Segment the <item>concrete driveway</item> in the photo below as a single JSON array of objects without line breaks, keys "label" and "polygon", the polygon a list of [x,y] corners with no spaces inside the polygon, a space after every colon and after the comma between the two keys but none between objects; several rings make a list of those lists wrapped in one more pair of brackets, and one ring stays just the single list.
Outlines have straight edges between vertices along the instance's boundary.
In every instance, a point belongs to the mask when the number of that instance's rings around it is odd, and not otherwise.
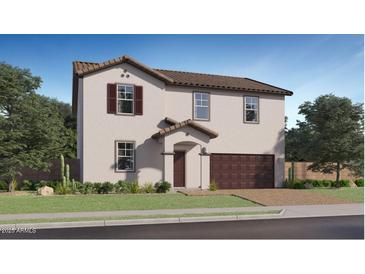
[{"label": "concrete driveway", "polygon": [[232,189],[228,190],[207,191],[195,190],[181,190],[180,192],[186,195],[193,196],[220,195],[231,195],[243,198],[265,206],[290,205],[298,205],[333,204],[344,204],[349,202],[341,199],[307,191],[296,189]]}]

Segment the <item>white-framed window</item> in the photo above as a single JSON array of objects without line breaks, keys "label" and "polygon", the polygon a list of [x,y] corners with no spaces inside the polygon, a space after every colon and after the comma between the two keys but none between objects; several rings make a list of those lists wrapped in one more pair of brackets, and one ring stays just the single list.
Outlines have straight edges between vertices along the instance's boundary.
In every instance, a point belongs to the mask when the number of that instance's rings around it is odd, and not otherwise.
[{"label": "white-framed window", "polygon": [[122,114],[133,114],[134,112],[134,87],[135,86],[131,85],[118,84],[117,87],[117,113]]},{"label": "white-framed window", "polygon": [[199,92],[194,92],[193,96],[193,107],[194,117],[192,117],[196,120],[209,120],[210,118],[210,112],[209,108],[210,106],[209,99],[210,94],[209,93]]},{"label": "white-framed window", "polygon": [[251,123],[258,123],[259,121],[259,97],[255,96],[244,96],[244,122]]},{"label": "white-framed window", "polygon": [[133,172],[135,168],[135,142],[129,141],[116,141],[116,171],[128,171]]}]

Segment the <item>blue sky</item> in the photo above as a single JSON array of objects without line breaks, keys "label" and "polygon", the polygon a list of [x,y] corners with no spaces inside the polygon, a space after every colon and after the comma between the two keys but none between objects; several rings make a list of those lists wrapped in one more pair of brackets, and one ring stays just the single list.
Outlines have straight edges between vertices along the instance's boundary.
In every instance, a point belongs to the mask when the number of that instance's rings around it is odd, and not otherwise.
[{"label": "blue sky", "polygon": [[248,77],[294,91],[294,96],[286,98],[286,114],[289,119],[289,127],[294,126],[297,119],[303,119],[297,114],[299,105],[305,101],[310,101],[322,94],[333,93],[338,96],[345,96],[350,98],[355,102],[363,102],[364,82],[364,40],[363,35],[0,35],[0,60],[21,67],[31,69],[34,75],[41,76],[44,81],[39,93],[71,103],[71,91],[72,61],[77,60],[100,62],[126,54],[152,67],[188,71]]}]

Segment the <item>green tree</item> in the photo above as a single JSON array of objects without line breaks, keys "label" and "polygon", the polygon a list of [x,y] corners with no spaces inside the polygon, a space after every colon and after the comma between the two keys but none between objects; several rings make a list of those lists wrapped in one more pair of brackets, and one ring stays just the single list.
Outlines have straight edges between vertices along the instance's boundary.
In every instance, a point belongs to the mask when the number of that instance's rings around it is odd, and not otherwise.
[{"label": "green tree", "polygon": [[47,170],[49,159],[55,159],[62,152],[65,145],[65,133],[64,120],[58,109],[55,105],[49,98],[38,95],[34,92],[41,86],[41,79],[32,75],[30,71],[9,65],[10,64],[0,63],[0,176],[4,178],[9,184],[9,188],[14,185],[10,182],[14,182],[22,167],[29,167],[33,169],[37,169]]},{"label": "green tree", "polygon": [[[307,155],[305,160],[310,160],[314,163],[308,168],[314,171],[320,171],[324,173],[331,173],[336,172],[336,185],[339,186],[340,173],[342,169],[348,168],[356,172],[356,170],[363,169],[363,156],[364,145],[363,141],[364,119],[363,104],[352,104],[351,100],[347,98],[336,97],[334,94],[320,96],[313,102],[306,102],[299,107],[299,114],[305,115],[305,122],[299,123],[299,127],[308,139],[300,142],[305,149]],[[298,150],[301,147],[298,143]]]},{"label": "green tree", "polygon": [[77,140],[76,123],[76,119],[74,115],[72,113],[72,109],[70,104],[59,101],[56,99],[49,99],[52,104],[58,109],[58,111],[61,115],[64,121],[64,125],[65,129],[64,130],[63,137],[65,141],[64,143],[63,152],[62,152],[66,159],[67,158],[76,158],[77,150]]}]

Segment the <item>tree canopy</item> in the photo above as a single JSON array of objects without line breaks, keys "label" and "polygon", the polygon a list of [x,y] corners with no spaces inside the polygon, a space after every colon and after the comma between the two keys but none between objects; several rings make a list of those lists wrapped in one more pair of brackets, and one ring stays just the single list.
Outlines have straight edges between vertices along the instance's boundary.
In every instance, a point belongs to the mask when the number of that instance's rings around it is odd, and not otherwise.
[{"label": "tree canopy", "polygon": [[74,128],[76,124],[67,109],[67,105],[54,99],[36,94],[36,90],[40,87],[42,82],[40,77],[33,76],[29,70],[11,66],[5,63],[0,63],[0,176],[6,179],[8,182],[13,179],[19,174],[21,167],[27,167],[44,170],[48,168],[49,160],[57,158],[62,153],[69,157],[75,156],[76,138],[76,133]]},{"label": "tree canopy", "polygon": [[286,157],[292,161],[298,161],[302,160],[314,162],[309,168],[314,171],[320,171],[324,173],[331,173],[336,172],[336,177],[338,182],[340,175],[340,171],[346,167],[358,174],[363,172],[364,143],[363,141],[364,119],[363,104],[353,104],[350,99],[343,97],[338,97],[332,94],[317,97],[313,102],[306,102],[299,106],[299,114],[303,114],[305,118],[304,122],[297,122],[298,128],[289,129],[286,133]]}]

